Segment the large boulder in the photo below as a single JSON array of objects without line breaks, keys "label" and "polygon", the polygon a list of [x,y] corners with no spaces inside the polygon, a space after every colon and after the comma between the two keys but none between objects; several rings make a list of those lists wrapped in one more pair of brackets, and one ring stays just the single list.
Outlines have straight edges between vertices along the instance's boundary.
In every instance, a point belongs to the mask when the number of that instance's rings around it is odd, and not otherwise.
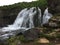
[{"label": "large boulder", "polygon": [[35,29],[31,29],[24,32],[23,34],[26,40],[33,40],[39,37],[40,31],[39,29],[33,28]]}]

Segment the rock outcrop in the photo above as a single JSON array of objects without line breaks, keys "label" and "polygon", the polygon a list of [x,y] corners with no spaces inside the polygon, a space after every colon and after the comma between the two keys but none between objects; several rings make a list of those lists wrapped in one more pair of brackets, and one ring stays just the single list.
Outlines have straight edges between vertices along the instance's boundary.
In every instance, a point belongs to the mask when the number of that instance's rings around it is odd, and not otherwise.
[{"label": "rock outcrop", "polygon": [[56,15],[52,17],[49,21],[50,22],[44,25],[46,27],[56,28],[60,28],[60,16],[58,15]]},{"label": "rock outcrop", "polygon": [[49,10],[50,12],[55,14],[56,13],[60,13],[60,0],[48,0],[48,4]]},{"label": "rock outcrop", "polygon": [[39,37],[40,31],[40,30],[36,28],[37,29],[33,28],[35,29],[31,29],[24,32],[23,34],[26,40],[34,40]]}]

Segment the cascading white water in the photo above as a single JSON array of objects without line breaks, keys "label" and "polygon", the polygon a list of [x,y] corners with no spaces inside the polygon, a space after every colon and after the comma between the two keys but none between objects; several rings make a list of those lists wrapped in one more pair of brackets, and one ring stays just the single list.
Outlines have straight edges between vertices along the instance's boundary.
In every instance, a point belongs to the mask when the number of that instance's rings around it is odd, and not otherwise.
[{"label": "cascading white water", "polygon": [[[17,30],[23,27],[26,28],[26,24],[29,18],[30,20],[29,26],[30,25],[34,25],[32,24],[33,22],[31,17],[37,12],[35,11],[34,13],[33,10],[35,7],[32,7],[34,8],[30,8],[28,11],[27,8],[22,10],[18,15],[16,19],[13,24],[8,26],[9,27],[3,27],[2,29],[6,31],[13,30]],[[22,26],[23,23],[24,26]],[[28,27],[31,28],[31,26]],[[31,24],[31,22],[32,22],[32,23]]]},{"label": "cascading white water", "polygon": [[29,23],[30,21],[29,26],[30,28],[34,28],[33,18],[36,13],[36,9],[33,13],[33,7],[31,11],[30,10],[29,19]]},{"label": "cascading white water", "polygon": [[48,12],[48,8],[46,8],[44,12],[43,19],[42,25],[43,24],[49,23],[48,22],[49,20],[52,16],[53,15]]},{"label": "cascading white water", "polygon": [[[0,34],[0,38],[3,38],[4,39],[9,37],[10,36],[15,35],[15,33],[17,33],[25,31],[29,29],[34,28],[34,24],[33,19],[34,15],[37,13],[36,8],[37,7],[33,7],[29,9],[27,8],[26,8],[19,12],[19,13],[16,19],[12,25],[8,25],[8,27],[2,27],[4,28],[0,29],[0,33],[1,32],[5,34],[1,35]],[[49,13],[48,12],[48,8],[44,11],[43,20],[42,19],[43,23],[41,23],[41,14],[42,16],[41,11],[41,10],[42,9],[38,8],[39,16],[38,18],[40,19],[38,20],[40,23],[40,24],[44,25],[42,24],[48,23],[49,19],[53,16]],[[27,22],[29,26],[28,28],[27,26]],[[7,33],[4,32],[9,32]],[[29,20],[29,24],[28,22]],[[6,38],[4,38],[4,37],[5,37]]]}]

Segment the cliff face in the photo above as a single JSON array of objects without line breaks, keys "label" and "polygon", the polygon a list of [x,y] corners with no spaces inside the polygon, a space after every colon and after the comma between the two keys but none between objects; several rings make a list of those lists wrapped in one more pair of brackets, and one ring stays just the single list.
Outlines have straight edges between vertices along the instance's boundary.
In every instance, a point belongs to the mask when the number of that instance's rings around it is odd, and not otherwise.
[{"label": "cliff face", "polygon": [[48,4],[50,12],[55,13],[60,13],[60,0],[48,0]]},{"label": "cliff face", "polygon": [[5,26],[9,25],[7,24],[12,24],[14,21],[20,10],[21,9],[14,9],[10,10],[0,10],[0,27]]}]

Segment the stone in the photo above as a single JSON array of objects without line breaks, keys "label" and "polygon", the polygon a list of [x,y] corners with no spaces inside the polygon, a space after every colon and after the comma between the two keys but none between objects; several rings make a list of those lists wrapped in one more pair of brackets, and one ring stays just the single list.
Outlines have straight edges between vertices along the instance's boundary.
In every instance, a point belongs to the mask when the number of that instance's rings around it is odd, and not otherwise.
[{"label": "stone", "polygon": [[41,38],[36,42],[39,43],[49,43],[49,40],[45,38]]},{"label": "stone", "polygon": [[57,27],[59,26],[55,23],[51,22],[49,23],[49,27],[54,27],[52,28]]},{"label": "stone", "polygon": [[25,31],[23,34],[26,40],[34,40],[39,37],[40,30],[36,29],[32,29]]}]

